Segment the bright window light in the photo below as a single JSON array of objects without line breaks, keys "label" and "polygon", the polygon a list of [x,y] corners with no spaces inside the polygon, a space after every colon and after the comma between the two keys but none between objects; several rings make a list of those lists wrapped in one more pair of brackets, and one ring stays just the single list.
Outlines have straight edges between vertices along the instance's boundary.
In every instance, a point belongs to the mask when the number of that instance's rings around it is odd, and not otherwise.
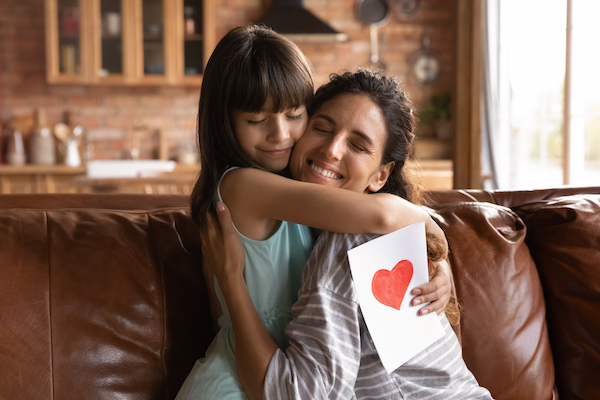
[{"label": "bright window light", "polygon": [[[600,55],[597,50],[600,37],[600,25],[597,20],[600,10],[600,0],[572,0],[572,31],[571,42],[567,42],[567,0],[501,0],[500,5],[500,90],[500,137],[497,143],[497,174],[501,189],[522,189],[554,187],[564,184],[579,185],[600,185],[600,72]],[[570,82],[565,80],[566,64],[570,65]],[[564,141],[565,123],[569,134],[569,141]],[[565,104],[570,104],[570,112],[565,113]],[[566,59],[570,53],[570,64]]]}]

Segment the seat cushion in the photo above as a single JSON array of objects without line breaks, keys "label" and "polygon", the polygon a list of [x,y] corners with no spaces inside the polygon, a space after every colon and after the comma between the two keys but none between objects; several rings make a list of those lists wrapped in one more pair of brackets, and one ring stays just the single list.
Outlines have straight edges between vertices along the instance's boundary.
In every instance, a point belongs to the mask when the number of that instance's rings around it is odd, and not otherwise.
[{"label": "seat cushion", "polygon": [[600,391],[600,195],[589,194],[560,197],[555,199],[537,202],[521,206],[514,210],[523,218],[528,228],[527,242],[540,274],[547,305],[547,317],[551,343],[555,360],[557,385],[561,399],[587,399],[598,398]]},{"label": "seat cushion", "polygon": [[0,398],[13,399],[72,398],[81,399],[149,398],[173,399],[196,360],[203,356],[214,335],[202,271],[199,232],[186,207],[146,211],[82,208],[41,210],[37,209],[0,209],[0,314],[2,323],[0,361],[4,372],[0,377]]},{"label": "seat cushion", "polygon": [[464,309],[459,326],[455,328],[462,341],[465,362],[481,385],[489,389],[495,399],[553,399],[554,367],[547,332],[544,299],[537,271],[525,241],[526,230],[522,220],[509,208],[485,202],[459,202],[434,206],[433,216],[444,230],[449,242],[451,262],[458,298]]}]

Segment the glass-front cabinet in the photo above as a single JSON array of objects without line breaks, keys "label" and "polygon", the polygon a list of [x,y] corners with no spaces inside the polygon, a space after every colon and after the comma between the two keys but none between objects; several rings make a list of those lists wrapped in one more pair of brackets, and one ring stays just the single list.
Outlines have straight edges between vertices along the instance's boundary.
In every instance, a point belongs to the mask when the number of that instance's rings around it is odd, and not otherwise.
[{"label": "glass-front cabinet", "polygon": [[85,43],[91,40],[88,30],[82,28],[82,16],[86,6],[91,4],[76,0],[55,0],[46,2],[46,41],[47,63],[47,77],[52,76],[54,82],[84,82],[88,80],[86,73],[90,70],[89,59]]},{"label": "glass-front cabinet", "polygon": [[185,77],[192,78],[202,74],[206,58],[202,57],[203,54],[207,54],[205,49],[206,43],[205,36],[202,31],[204,11],[201,0],[184,0],[183,5],[183,41],[184,45],[183,50],[183,72]]},{"label": "glass-front cabinet", "polygon": [[142,61],[144,77],[165,77],[165,25],[162,0],[142,0],[142,31],[143,41],[142,45],[143,53]]},{"label": "glass-front cabinet", "polygon": [[123,29],[123,2],[128,0],[100,0],[99,8],[100,16],[100,35],[96,38],[100,43],[100,52],[98,60],[98,65],[96,65],[96,70],[99,77],[123,76],[125,72],[124,61],[123,57],[125,48]]},{"label": "glass-front cabinet", "polygon": [[71,83],[137,85],[200,84],[204,66],[214,46],[214,27],[211,17],[210,0],[45,0],[46,15],[47,78],[49,83]]}]

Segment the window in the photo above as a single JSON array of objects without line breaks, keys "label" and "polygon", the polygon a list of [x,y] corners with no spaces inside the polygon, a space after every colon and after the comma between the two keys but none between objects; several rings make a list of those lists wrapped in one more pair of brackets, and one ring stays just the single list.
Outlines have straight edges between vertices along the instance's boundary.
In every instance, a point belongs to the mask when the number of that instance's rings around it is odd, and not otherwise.
[{"label": "window", "polygon": [[560,186],[564,184],[577,185],[600,185],[600,72],[600,55],[597,50],[600,37],[600,25],[596,20],[600,12],[600,2],[596,0],[513,0],[489,1],[488,18],[495,13],[498,17],[496,54],[498,61],[496,97],[498,101],[497,132],[492,139],[495,159],[495,176],[501,189],[524,189]]}]

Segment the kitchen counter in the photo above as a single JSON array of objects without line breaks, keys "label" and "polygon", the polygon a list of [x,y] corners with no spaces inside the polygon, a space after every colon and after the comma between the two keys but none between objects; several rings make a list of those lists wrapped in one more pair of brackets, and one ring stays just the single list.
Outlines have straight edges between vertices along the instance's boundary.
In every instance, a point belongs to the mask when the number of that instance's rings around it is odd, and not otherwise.
[{"label": "kitchen counter", "polygon": [[[92,178],[88,177],[86,167],[70,167],[63,165],[44,166],[36,165],[13,166],[9,165],[0,165],[0,193],[124,193],[163,194],[190,194],[200,169],[200,165],[187,165],[177,164],[173,171],[141,176],[136,178],[120,178],[114,177]],[[448,190],[453,188],[453,162],[449,160],[422,160],[406,163],[416,173],[420,182],[425,190]]]},{"label": "kitchen counter", "polygon": [[71,167],[64,165],[53,165],[49,166],[39,165],[25,165],[21,166],[5,165],[0,165],[0,193],[4,194],[15,193],[75,193],[76,189],[71,184],[74,177],[86,175],[86,167]]}]

